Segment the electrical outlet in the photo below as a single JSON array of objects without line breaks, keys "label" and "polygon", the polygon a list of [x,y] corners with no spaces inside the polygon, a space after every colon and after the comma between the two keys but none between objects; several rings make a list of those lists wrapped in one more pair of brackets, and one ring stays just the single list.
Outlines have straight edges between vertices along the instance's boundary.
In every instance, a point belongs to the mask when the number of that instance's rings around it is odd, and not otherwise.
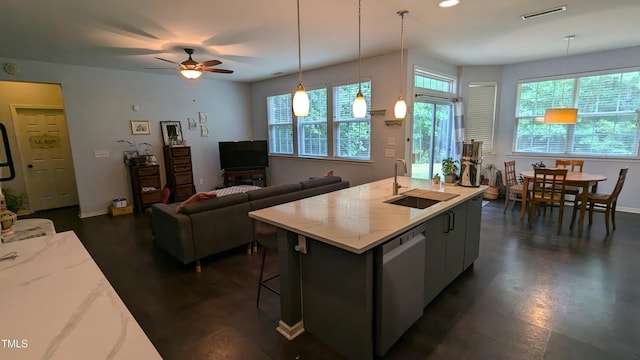
[{"label": "electrical outlet", "polygon": [[106,158],[110,156],[109,150],[94,150],[94,157],[97,158]]},{"label": "electrical outlet", "polygon": [[391,148],[386,148],[385,151],[385,157],[392,158],[390,157],[395,157],[395,149]]},{"label": "electrical outlet", "polygon": [[200,179],[199,182],[200,185],[204,184],[203,183],[203,179]]}]

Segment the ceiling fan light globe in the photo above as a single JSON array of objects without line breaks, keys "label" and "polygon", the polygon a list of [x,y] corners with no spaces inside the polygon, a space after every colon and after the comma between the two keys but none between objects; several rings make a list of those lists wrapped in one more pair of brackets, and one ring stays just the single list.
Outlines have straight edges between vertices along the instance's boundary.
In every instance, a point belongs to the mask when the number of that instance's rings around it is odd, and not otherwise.
[{"label": "ceiling fan light globe", "polygon": [[299,83],[293,98],[293,111],[295,116],[308,116],[309,110],[309,98],[304,87],[302,83]]},{"label": "ceiling fan light globe", "polygon": [[397,101],[394,107],[394,117],[397,119],[403,119],[406,117],[407,109],[407,105],[402,96],[400,96]]},{"label": "ceiling fan light globe", "polygon": [[358,92],[358,93],[353,103],[352,108],[354,118],[363,118],[366,116],[367,106],[365,98],[361,92]]},{"label": "ceiling fan light globe", "polygon": [[184,69],[180,70],[181,74],[187,79],[194,80],[199,78],[202,74],[202,72],[197,70],[189,69]]}]

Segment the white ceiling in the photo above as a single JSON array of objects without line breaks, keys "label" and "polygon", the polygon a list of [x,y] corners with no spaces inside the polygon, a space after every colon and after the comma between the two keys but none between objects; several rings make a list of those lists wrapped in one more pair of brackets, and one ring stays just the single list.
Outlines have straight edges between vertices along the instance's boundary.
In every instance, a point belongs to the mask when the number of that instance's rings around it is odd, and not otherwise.
[{"label": "white ceiling", "polygon": [[[146,68],[172,66],[154,57],[180,62],[187,58],[182,48],[195,48],[194,61],[217,59],[224,63],[218,67],[236,71],[231,75],[205,73],[208,78],[249,82],[297,72],[296,0],[234,0],[222,1],[112,0],[106,1],[84,0],[4,0],[0,10],[0,57],[140,71],[175,73],[171,70],[151,70]],[[567,35],[577,35],[570,45],[571,55],[640,45],[640,0],[463,0],[454,8],[440,9],[435,0],[362,0],[362,55],[367,57],[400,50],[400,18],[396,11],[409,10],[405,20],[405,48],[433,58],[457,65],[498,65],[565,56],[567,43],[562,39]],[[303,71],[358,59],[358,0],[300,0]],[[523,21],[519,15],[554,7],[566,4],[568,11]]]}]

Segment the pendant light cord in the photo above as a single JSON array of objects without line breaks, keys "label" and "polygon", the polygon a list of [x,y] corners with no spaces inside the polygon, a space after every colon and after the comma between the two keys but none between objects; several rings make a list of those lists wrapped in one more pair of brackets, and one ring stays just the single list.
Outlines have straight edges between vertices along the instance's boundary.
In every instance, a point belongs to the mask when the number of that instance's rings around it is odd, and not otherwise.
[{"label": "pendant light cord", "polygon": [[297,0],[297,25],[298,45],[298,65],[299,71],[299,83],[302,83],[301,62],[301,43],[300,22],[300,8],[299,4],[300,0]]},{"label": "pendant light cord", "polygon": [[568,74],[568,64],[569,48],[571,40],[576,37],[573,35],[569,35],[565,37],[565,40],[567,40],[567,45],[565,59],[565,68],[564,75],[562,83],[561,102],[559,105],[564,107],[564,93],[566,82],[566,81]]},{"label": "pendant light cord", "polygon": [[402,96],[403,91],[403,80],[402,82],[403,74],[403,48],[404,20],[404,16],[406,15],[407,11],[402,10],[404,11],[399,11],[398,13],[401,17],[401,46],[400,67],[400,96]]},{"label": "pendant light cord", "polygon": [[358,92],[360,95],[361,91],[361,0],[358,0],[358,60],[359,58],[358,67],[358,80],[359,90]]}]

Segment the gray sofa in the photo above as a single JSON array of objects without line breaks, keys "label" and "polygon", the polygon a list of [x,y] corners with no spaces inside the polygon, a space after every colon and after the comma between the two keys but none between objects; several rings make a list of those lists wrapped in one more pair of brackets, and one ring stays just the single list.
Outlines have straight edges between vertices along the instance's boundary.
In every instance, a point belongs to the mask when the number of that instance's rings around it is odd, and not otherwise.
[{"label": "gray sofa", "polygon": [[254,241],[252,219],[248,217],[248,212],[349,187],[349,183],[337,176],[310,179],[296,183],[279,185],[203,200],[185,205],[180,212],[175,211],[179,204],[154,204],[151,210],[151,226],[156,244],[184,264],[195,263],[196,271],[200,271],[200,259],[243,245],[250,244]]}]

